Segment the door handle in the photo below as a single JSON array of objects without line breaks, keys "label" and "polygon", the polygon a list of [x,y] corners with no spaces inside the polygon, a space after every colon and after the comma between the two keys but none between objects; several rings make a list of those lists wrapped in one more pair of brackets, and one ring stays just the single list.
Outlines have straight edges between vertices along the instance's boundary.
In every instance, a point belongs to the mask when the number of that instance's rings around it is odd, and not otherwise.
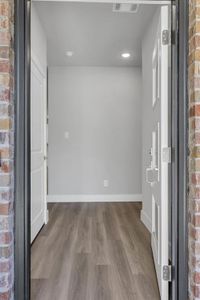
[{"label": "door handle", "polygon": [[158,169],[154,168],[147,168],[146,171],[146,182],[150,184],[156,183],[158,180]]},{"label": "door handle", "polygon": [[152,184],[154,181],[154,173],[152,168],[147,168],[146,171],[146,182],[150,184]]}]

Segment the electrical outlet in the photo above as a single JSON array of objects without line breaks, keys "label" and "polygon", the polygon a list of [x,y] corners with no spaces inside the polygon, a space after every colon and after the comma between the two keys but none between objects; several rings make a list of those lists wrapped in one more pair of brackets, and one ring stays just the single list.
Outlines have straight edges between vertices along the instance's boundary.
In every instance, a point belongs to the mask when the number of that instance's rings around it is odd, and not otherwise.
[{"label": "electrical outlet", "polygon": [[106,178],[103,182],[103,184],[105,188],[109,187],[109,180],[106,180]]}]

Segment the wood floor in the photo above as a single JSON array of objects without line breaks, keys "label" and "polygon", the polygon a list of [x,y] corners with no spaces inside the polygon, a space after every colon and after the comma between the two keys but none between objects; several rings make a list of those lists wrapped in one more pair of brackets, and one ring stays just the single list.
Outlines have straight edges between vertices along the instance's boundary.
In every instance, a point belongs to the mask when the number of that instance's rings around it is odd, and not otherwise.
[{"label": "wood floor", "polygon": [[68,204],[53,204],[49,206],[50,212],[50,219],[48,225],[44,227],[35,241],[32,246],[32,260],[31,275],[32,277],[31,300],[149,300],[156,300],[160,299],[153,262],[150,244],[150,235],[141,222],[139,216],[141,208],[139,203],[70,203]]}]

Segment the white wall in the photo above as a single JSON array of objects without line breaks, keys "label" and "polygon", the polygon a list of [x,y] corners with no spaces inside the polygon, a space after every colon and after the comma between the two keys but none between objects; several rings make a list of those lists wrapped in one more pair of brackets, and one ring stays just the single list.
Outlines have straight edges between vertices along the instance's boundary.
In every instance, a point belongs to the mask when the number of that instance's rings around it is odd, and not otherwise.
[{"label": "white wall", "polygon": [[32,3],[31,14],[31,47],[32,55],[36,56],[36,58],[39,62],[42,68],[43,68],[43,71],[46,75],[47,65],[47,41],[46,36],[36,10],[35,5],[36,4]]},{"label": "white wall", "polygon": [[[117,68],[95,67],[68,67],[66,68],[58,67],[49,69],[49,152],[48,156],[49,176],[49,194],[52,195],[100,195],[105,194],[126,195],[141,194],[141,160],[142,132],[141,128],[142,104],[142,77],[140,68]],[[106,189],[103,185],[103,179],[109,180],[110,185]],[[65,132],[69,132],[69,139],[65,139]]]},{"label": "white wall", "polygon": [[151,23],[148,27],[143,39],[142,46],[142,79],[143,89],[142,122],[142,137],[142,150],[143,148],[142,157],[142,188],[143,202],[142,219],[146,225],[149,229],[151,228],[152,218],[152,199],[151,197],[152,193],[150,185],[146,181],[146,169],[150,166],[150,162],[151,158],[149,152],[151,148],[152,140],[152,126],[153,122],[152,105],[152,55],[155,42],[156,34],[158,26],[160,9],[158,8]]}]

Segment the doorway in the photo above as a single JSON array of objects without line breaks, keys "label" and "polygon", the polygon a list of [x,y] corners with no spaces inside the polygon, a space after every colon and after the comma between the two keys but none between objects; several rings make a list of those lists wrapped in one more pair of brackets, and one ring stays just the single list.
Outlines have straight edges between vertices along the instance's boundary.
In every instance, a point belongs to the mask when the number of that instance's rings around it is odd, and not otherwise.
[{"label": "doorway", "polygon": [[[155,172],[157,175],[157,170],[156,170],[157,168],[153,169],[155,168],[150,168],[150,170],[148,170],[147,175],[147,179],[149,180],[147,180],[151,185],[153,185],[151,184],[155,182]],[[158,139],[159,134],[155,133],[152,132],[152,152],[150,153],[153,158],[153,155],[156,154],[156,152],[155,145],[158,145],[157,141]],[[166,150],[166,154],[165,152],[166,156],[165,155],[167,161],[168,160],[170,159],[170,154],[167,148]],[[153,161],[151,161],[151,166],[153,165]],[[155,151],[154,151],[155,153],[153,153],[153,151],[154,149]],[[157,136],[155,135],[157,134]],[[157,84],[158,86],[158,83]],[[157,220],[158,222],[158,219]]]},{"label": "doorway", "polygon": [[[169,58],[171,54],[170,35],[170,5],[120,4],[36,2],[32,2],[31,29],[31,194],[31,220],[32,262],[32,282],[51,282],[54,287],[55,275],[49,277],[44,271],[43,264],[52,267],[47,273],[51,274],[59,263],[52,258],[58,254],[51,251],[61,228],[67,226],[67,215],[61,217],[62,209],[68,212],[69,208],[61,205],[62,202],[97,202],[99,198],[104,202],[142,202],[142,221],[148,227],[151,238],[149,257],[153,256],[156,272],[150,267],[158,281],[161,299],[168,299],[169,283],[163,276],[163,268],[169,268],[168,239],[168,220],[169,194],[171,143],[169,114],[171,103],[171,95],[169,86],[171,63]],[[97,238],[94,230],[96,218],[101,226],[100,234],[102,238],[100,246],[100,255],[108,258],[103,264],[108,270],[108,278],[112,272],[118,276],[121,283],[122,294],[121,298],[147,298],[148,292],[139,291],[134,293],[131,289],[131,282],[137,282],[136,273],[142,276],[148,286],[155,286],[142,270],[142,257],[132,250],[137,247],[142,253],[142,242],[132,240],[138,230],[142,232],[142,223],[140,219],[134,224],[137,208],[133,206],[133,218],[132,225],[134,232],[127,231],[132,241],[124,241],[125,232],[113,232],[113,240],[121,240],[118,256],[124,251],[124,259],[137,257],[136,261],[129,259],[130,275],[129,292],[123,296],[123,279],[127,271],[120,273],[117,263],[111,259],[111,253],[115,247],[109,234],[106,217],[109,206],[102,209],[96,205],[97,211],[88,218],[82,207],[78,211],[77,221],[69,226],[75,226],[74,237],[70,242],[76,246],[73,251],[78,255],[72,258],[72,274],[68,275],[70,267],[62,274],[66,279],[69,275],[69,288],[77,276],[76,271],[77,259],[84,260],[85,253],[90,262],[86,268],[90,271],[90,264],[94,264],[94,271],[99,264],[90,257],[95,256]],[[88,274],[83,270],[85,285],[78,298],[96,298],[96,290],[93,296],[86,294],[88,281],[92,270]],[[47,221],[47,202],[55,205],[50,215],[54,222],[40,230]],[[46,162],[48,166],[48,181],[49,193],[45,196]],[[114,227],[124,226],[123,219],[119,218]],[[60,255],[65,260],[65,243],[61,245],[62,251]],[[115,224],[115,205],[110,214]],[[47,65],[48,67],[48,93],[45,92],[47,77]],[[152,289],[152,297],[156,298],[158,293]],[[68,295],[69,300],[77,297],[72,291],[72,296]],[[131,264],[138,264],[138,268],[131,268]],[[132,242],[129,250],[124,245]],[[40,298],[34,290],[35,299]],[[48,114],[46,110],[48,94]],[[111,290],[110,298],[114,298]],[[54,229],[56,234],[52,239]],[[63,236],[60,241],[66,241]],[[121,285],[115,281],[115,286]],[[44,254],[44,263],[41,262]],[[45,298],[43,289],[41,293]],[[49,225],[52,230],[48,231]],[[48,154],[46,150],[48,143]]]}]

